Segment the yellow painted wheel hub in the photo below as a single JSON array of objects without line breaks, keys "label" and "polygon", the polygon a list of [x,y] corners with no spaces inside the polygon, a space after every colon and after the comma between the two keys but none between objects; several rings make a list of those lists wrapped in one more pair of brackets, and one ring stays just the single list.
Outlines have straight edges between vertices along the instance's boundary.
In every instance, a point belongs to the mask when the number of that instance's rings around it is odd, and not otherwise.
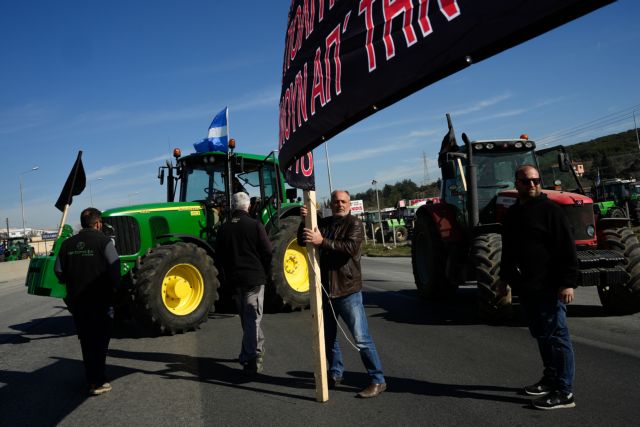
[{"label": "yellow painted wheel hub", "polygon": [[304,293],[309,291],[308,271],[307,252],[306,248],[299,246],[295,238],[286,247],[283,263],[284,276],[289,286],[297,292]]},{"label": "yellow painted wheel hub", "polygon": [[165,276],[162,283],[162,297],[165,307],[171,312],[176,315],[187,315],[193,312],[200,304],[204,295],[204,281],[200,272],[196,267],[191,264],[177,264],[170,269]]}]

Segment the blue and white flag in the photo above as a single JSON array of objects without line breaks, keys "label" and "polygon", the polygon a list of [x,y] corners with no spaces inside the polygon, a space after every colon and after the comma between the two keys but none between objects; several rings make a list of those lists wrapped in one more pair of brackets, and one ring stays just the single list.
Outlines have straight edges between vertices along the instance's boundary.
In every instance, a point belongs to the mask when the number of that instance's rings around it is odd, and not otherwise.
[{"label": "blue and white flag", "polygon": [[226,107],[214,117],[210,125],[208,133],[208,137],[199,142],[193,144],[197,153],[211,151],[228,152],[228,107]]}]

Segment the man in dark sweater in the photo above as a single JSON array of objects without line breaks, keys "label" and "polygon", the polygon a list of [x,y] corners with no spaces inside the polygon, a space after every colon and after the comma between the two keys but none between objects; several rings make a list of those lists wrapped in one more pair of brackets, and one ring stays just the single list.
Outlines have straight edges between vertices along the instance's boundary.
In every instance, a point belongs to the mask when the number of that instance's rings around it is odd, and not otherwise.
[{"label": "man in dark sweater", "polygon": [[248,211],[250,203],[249,196],[243,192],[233,194],[232,205],[233,211],[231,219],[220,227],[216,241],[216,256],[219,265],[223,270],[226,283],[235,287],[236,293],[235,297],[243,330],[242,346],[238,361],[244,366],[244,371],[250,373],[260,373],[263,368],[264,342],[264,335],[260,325],[263,312],[264,289],[269,275],[272,252],[272,247],[263,225],[256,220],[250,217]]},{"label": "man in dark sweater", "polygon": [[561,207],[551,201],[541,191],[539,172],[533,166],[525,165],[517,169],[515,185],[519,195],[517,203],[509,208],[504,220],[502,238],[503,243],[500,279],[496,285],[499,295],[505,295],[507,283],[519,292],[522,306],[526,313],[531,335],[537,340],[544,368],[542,379],[535,384],[524,388],[524,394],[540,397],[532,402],[533,406],[540,409],[570,408],[575,406],[573,391],[574,365],[574,355],[566,317],[566,305],[573,301],[578,268],[575,244],[567,218]]},{"label": "man in dark sweater", "polygon": [[102,231],[101,212],[94,208],[86,208],[81,214],[82,231],[63,242],[55,264],[54,271],[61,282],[66,284],[67,294],[65,301],[73,317],[81,345],[84,365],[91,395],[99,395],[110,391],[112,387],[107,381],[105,375],[106,356],[110,339],[113,316],[113,299],[120,280],[120,262],[113,242]]}]

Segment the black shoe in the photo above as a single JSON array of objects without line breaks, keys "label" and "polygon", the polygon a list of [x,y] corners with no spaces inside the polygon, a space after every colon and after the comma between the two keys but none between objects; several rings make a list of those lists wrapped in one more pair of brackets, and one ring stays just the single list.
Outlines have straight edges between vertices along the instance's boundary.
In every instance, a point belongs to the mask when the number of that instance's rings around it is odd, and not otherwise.
[{"label": "black shoe", "polygon": [[576,407],[573,393],[565,393],[554,391],[543,397],[536,399],[532,401],[532,405],[536,408],[546,410],[554,409],[571,408]]},{"label": "black shoe", "polygon": [[549,385],[549,382],[543,379],[532,385],[525,386],[523,390],[526,395],[533,396],[545,396],[553,391],[553,387]]},{"label": "black shoe", "polygon": [[328,378],[328,386],[333,389],[340,385],[342,381],[342,377],[332,376],[334,375],[329,375]]}]

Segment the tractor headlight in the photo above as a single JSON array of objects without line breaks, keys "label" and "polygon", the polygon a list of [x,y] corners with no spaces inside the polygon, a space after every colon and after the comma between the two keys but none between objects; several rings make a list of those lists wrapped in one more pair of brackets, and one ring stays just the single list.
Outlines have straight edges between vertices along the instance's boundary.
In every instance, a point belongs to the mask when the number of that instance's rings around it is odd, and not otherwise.
[{"label": "tractor headlight", "polygon": [[586,228],[586,232],[589,237],[594,237],[595,233],[595,227],[592,225],[588,225]]}]

